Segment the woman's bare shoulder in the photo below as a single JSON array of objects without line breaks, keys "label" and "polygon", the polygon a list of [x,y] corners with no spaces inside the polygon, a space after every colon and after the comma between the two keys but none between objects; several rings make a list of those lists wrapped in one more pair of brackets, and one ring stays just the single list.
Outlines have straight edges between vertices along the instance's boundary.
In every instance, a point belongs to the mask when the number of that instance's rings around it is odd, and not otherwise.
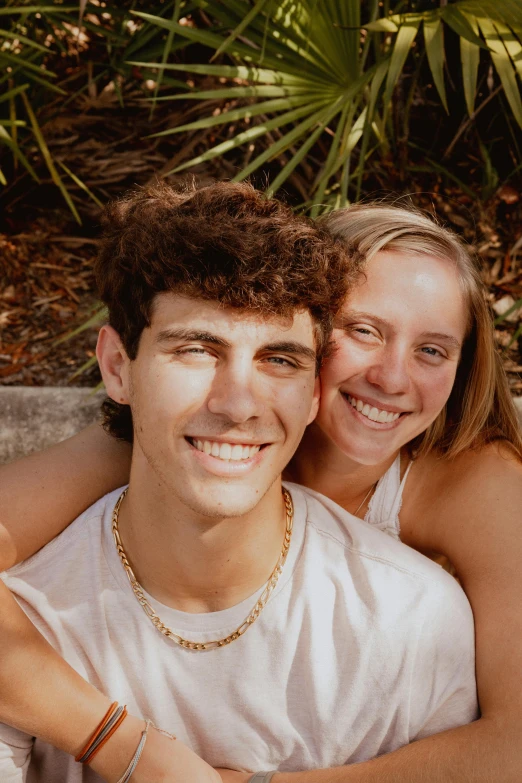
[{"label": "woman's bare shoulder", "polygon": [[434,452],[414,464],[407,486],[401,518],[401,526],[405,542],[418,548],[438,551],[450,556],[447,550],[460,542],[469,545],[469,537],[485,533],[489,525],[494,525],[499,532],[510,533],[514,529],[522,535],[522,462],[508,444],[498,441],[477,449],[469,450],[450,460]]}]

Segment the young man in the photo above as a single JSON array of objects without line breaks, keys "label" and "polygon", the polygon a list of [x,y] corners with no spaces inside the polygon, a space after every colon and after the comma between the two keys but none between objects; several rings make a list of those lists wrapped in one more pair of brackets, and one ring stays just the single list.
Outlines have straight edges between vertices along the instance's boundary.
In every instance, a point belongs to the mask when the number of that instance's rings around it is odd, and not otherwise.
[{"label": "young man", "polygon": [[[242,782],[258,771],[294,771],[333,767],[370,759],[420,738],[468,722],[476,716],[473,622],[463,591],[438,566],[358,520],[318,494],[291,484],[283,490],[280,477],[317,409],[317,368],[328,341],[332,318],[344,296],[350,277],[342,249],[308,222],[246,186],[219,184],[181,195],[164,186],[140,192],[116,204],[109,213],[97,271],[102,297],[108,306],[110,322],[99,334],[98,357],[111,403],[105,410],[107,427],[118,436],[132,436],[134,444],[129,488],[104,497],[38,554],[6,574],[4,579],[39,629],[77,671],[111,697],[179,737],[174,744],[152,730],[132,782],[166,780],[205,783],[220,779],[210,767],[240,769]],[[48,745],[7,727],[0,727],[0,781],[10,781],[59,781],[120,780],[139,740],[143,722],[129,717],[87,768]],[[164,752],[163,741],[173,748],[172,778],[162,777],[157,755]]]}]

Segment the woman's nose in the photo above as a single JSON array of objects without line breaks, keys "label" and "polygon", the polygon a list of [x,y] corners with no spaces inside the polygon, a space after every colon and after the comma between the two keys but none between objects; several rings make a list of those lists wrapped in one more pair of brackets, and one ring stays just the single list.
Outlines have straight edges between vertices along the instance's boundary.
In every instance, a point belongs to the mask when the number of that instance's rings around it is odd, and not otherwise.
[{"label": "woman's nose", "polygon": [[377,386],[386,394],[403,394],[409,391],[410,384],[409,363],[404,353],[399,351],[389,351],[383,350],[375,360],[366,375],[367,379],[372,385]]}]

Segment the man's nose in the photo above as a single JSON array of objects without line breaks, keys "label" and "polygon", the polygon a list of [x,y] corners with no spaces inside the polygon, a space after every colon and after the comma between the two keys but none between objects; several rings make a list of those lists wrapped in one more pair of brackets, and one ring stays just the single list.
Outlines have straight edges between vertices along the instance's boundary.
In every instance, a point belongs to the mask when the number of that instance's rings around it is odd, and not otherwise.
[{"label": "man's nose", "polygon": [[410,387],[410,376],[409,357],[406,350],[404,350],[399,347],[394,348],[385,346],[374,357],[374,362],[367,372],[366,377],[368,382],[377,387],[383,392],[387,394],[403,394],[408,392]]},{"label": "man's nose", "polygon": [[236,423],[242,423],[254,418],[261,416],[265,409],[265,405],[262,395],[259,381],[256,377],[255,368],[248,362],[238,362],[234,364],[228,364],[218,370],[215,376],[208,402],[208,409],[212,413],[221,415]]}]

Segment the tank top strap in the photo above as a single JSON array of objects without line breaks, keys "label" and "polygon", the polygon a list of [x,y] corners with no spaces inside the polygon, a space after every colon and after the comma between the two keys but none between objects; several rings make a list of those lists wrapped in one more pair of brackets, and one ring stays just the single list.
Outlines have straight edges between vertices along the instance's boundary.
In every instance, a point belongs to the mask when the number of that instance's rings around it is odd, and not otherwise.
[{"label": "tank top strap", "polygon": [[401,461],[400,453],[385,474],[380,478],[373,496],[370,501],[365,520],[375,527],[389,534],[396,539],[400,539],[400,529],[399,514],[402,504],[402,497],[405,484],[413,461],[408,464],[401,482],[400,473]]}]

